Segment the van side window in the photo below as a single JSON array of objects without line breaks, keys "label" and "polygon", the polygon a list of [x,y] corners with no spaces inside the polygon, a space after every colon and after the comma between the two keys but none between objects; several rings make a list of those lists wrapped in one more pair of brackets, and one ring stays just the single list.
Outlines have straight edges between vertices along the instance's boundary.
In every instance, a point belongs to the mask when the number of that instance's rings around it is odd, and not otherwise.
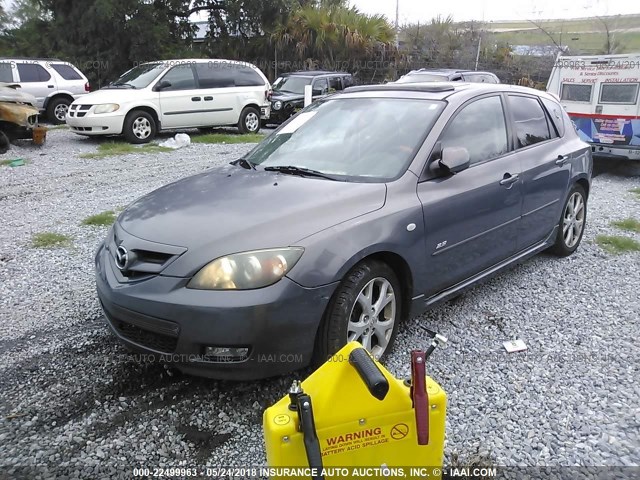
[{"label": "van side window", "polygon": [[10,63],[0,63],[0,82],[13,83],[13,79],[12,66]]},{"label": "van side window", "polygon": [[453,119],[447,126],[440,140],[443,148],[448,147],[465,147],[469,153],[470,163],[472,164],[495,158],[506,153],[508,149],[506,123],[501,99],[498,95],[479,99],[463,107],[458,111]]},{"label": "van side window", "polygon": [[620,104],[629,104],[634,105],[637,103],[638,95],[638,90],[639,84],[635,83],[628,84],[610,83],[603,83],[601,86],[599,103]]},{"label": "van side window", "polygon": [[564,136],[564,121],[562,113],[562,109],[563,107],[556,102],[545,98],[543,98],[542,101],[551,119],[552,123],[555,127],[560,137]]},{"label": "van side window", "polygon": [[163,91],[170,91],[192,89],[196,89],[195,77],[194,79],[193,70],[190,64],[185,64],[183,65],[177,65],[170,69],[164,76],[161,81],[167,81],[171,83],[171,86],[164,89]]},{"label": "van side window", "polygon": [[21,83],[22,82],[44,82],[49,81],[51,77],[49,73],[41,66],[37,64],[30,64],[28,63],[24,64],[20,63],[17,66]]},{"label": "van side window", "polygon": [[580,102],[591,102],[592,85],[586,84],[581,84],[563,83],[561,91],[561,100]]},{"label": "van side window", "polygon": [[517,139],[517,148],[522,148],[551,139],[551,135],[546,115],[537,99],[530,97],[509,95],[509,105],[514,121]]},{"label": "van side window", "polygon": [[234,74],[235,86],[264,86],[265,82],[258,73],[248,66],[244,66],[236,65],[236,67],[233,71]]},{"label": "van side window", "polygon": [[207,89],[210,88],[222,88],[235,86],[235,82],[233,77],[234,73],[232,65],[225,63],[197,63],[195,67],[199,82],[199,87]]}]

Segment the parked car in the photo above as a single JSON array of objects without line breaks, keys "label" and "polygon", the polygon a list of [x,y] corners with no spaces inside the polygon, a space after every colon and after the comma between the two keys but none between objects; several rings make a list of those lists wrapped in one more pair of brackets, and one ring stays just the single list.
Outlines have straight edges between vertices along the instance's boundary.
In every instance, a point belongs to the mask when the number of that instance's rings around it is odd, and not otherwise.
[{"label": "parked car", "polygon": [[244,62],[215,59],[186,59],[145,63],[135,67],[107,86],[82,98],[71,105],[67,117],[67,122],[75,133],[88,136],[105,135],[123,135],[130,143],[148,143],[160,130],[200,127],[237,126],[242,133],[255,133],[259,131],[262,119],[268,119],[270,112],[269,98],[271,91],[270,84],[262,72],[254,65]]},{"label": "parked car", "polygon": [[46,137],[46,129],[43,127],[38,127],[38,113],[36,98],[32,95],[23,91],[18,85],[0,82],[0,154],[5,153],[10,147],[10,141],[17,139],[32,139],[38,144],[42,144]]},{"label": "parked car", "polygon": [[413,316],[516,263],[548,248],[561,257],[575,252],[584,232],[592,168],[591,148],[579,138],[563,108],[551,95],[522,86],[451,84],[389,85],[353,87],[309,105],[240,159],[163,187],[134,202],[120,214],[95,256],[97,291],[106,319],[117,337],[128,346],[175,361],[186,372],[220,378],[248,379],[280,374],[324,360],[349,341],[358,340],[378,358],[390,350],[401,319]]},{"label": "parked car", "polygon": [[86,77],[80,70],[70,63],[57,59],[12,58],[2,57],[0,61],[0,82],[18,84],[24,92],[29,93],[35,96],[37,105],[40,111],[45,112],[48,120],[54,124],[64,123],[68,106],[76,99],[81,97],[90,91],[90,85]]},{"label": "parked car", "polygon": [[559,97],[562,104],[575,124],[581,138],[591,144],[594,156],[620,160],[640,160],[640,53],[630,54],[580,56],[561,56],[557,57],[547,85],[547,91]]},{"label": "parked car", "polygon": [[304,107],[304,90],[306,85],[312,85],[312,99],[316,100],[328,94],[338,92],[355,84],[353,77],[350,73],[344,72],[316,71],[299,71],[285,74],[277,79],[273,85],[273,92],[271,102],[271,115],[266,123],[282,123]]},{"label": "parked car", "polygon": [[454,81],[459,81],[477,83],[487,83],[496,84],[500,83],[498,77],[494,74],[490,72],[453,69],[424,69],[414,70],[404,75],[394,83],[402,84],[407,83],[431,82]]}]

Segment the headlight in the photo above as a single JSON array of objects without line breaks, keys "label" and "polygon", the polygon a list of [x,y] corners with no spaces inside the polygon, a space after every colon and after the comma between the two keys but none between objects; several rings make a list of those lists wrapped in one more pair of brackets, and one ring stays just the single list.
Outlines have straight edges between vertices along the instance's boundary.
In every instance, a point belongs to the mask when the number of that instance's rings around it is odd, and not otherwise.
[{"label": "headlight", "polygon": [[95,114],[110,113],[115,111],[119,109],[120,106],[117,104],[100,104],[95,107],[94,112]]},{"label": "headlight", "polygon": [[287,248],[251,251],[224,256],[214,260],[202,268],[187,284],[187,288],[211,290],[244,290],[262,288],[278,282],[297,262],[305,249],[298,247]]},{"label": "headlight", "polygon": [[273,102],[272,106],[274,110],[280,110],[282,107],[282,102],[280,101],[277,101]]}]

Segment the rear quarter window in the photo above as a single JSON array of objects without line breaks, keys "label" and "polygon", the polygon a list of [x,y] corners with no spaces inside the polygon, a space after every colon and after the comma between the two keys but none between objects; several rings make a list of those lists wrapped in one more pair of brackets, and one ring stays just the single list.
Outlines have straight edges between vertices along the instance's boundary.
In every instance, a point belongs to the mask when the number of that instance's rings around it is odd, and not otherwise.
[{"label": "rear quarter window", "polygon": [[262,78],[253,68],[246,66],[241,66],[235,70],[234,78],[235,82],[235,86],[264,86],[265,82]]},{"label": "rear quarter window", "polygon": [[51,66],[63,79],[68,80],[83,80],[82,76],[72,67],[68,65],[62,64],[52,64]]}]

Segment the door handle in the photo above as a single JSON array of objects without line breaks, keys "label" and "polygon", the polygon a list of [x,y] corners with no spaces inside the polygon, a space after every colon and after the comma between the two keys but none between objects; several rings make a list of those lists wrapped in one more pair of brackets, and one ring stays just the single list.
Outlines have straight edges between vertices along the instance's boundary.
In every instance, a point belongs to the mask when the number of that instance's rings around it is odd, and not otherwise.
[{"label": "door handle", "polygon": [[212,101],[213,99],[213,97],[211,96],[205,96],[204,99],[204,101]]},{"label": "door handle", "polygon": [[47,88],[51,89],[54,88],[54,85],[47,85]]},{"label": "door handle", "polygon": [[558,155],[557,159],[555,161],[556,165],[560,166],[564,166],[565,163],[570,159],[569,155]]},{"label": "door handle", "polygon": [[510,173],[505,173],[503,178],[500,182],[499,181],[500,185],[509,187],[513,184],[518,181],[519,177],[517,174],[513,175],[509,174]]},{"label": "door handle", "polygon": [[191,100],[195,102],[200,101],[201,101],[201,97],[192,97]]}]

